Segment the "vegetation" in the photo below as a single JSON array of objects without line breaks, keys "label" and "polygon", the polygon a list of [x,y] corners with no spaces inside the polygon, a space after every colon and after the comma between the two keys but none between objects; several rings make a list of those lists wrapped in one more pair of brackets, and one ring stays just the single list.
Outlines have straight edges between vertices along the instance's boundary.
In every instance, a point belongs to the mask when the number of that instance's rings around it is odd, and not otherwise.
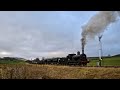
[{"label": "vegetation", "polygon": [[0,64],[24,64],[25,62],[26,61],[18,60],[12,60],[14,61],[6,60],[0,60]]},{"label": "vegetation", "polygon": [[[103,58],[102,62],[102,66],[120,66],[120,57],[107,57]],[[90,59],[90,63],[88,63],[88,66],[96,66],[97,64],[96,63],[100,60],[97,58],[93,59]]]},{"label": "vegetation", "polygon": [[120,79],[120,68],[111,68],[95,67],[73,67],[65,66],[45,65],[29,64],[0,64],[0,78],[3,79]]},{"label": "vegetation", "polygon": [[5,58],[0,58],[0,64],[24,64],[26,62],[24,60],[26,59],[19,58],[7,57],[3,57]]},{"label": "vegetation", "polygon": [[[76,66],[78,67],[70,66],[53,65],[45,65],[33,64],[29,64],[22,60],[18,60],[8,59],[6,60],[0,59],[0,79],[120,79],[120,68],[106,67],[108,68],[102,67],[82,67]],[[102,63],[103,66],[120,66],[120,57],[118,56],[114,57],[104,57]],[[98,63],[98,58],[91,58],[89,63],[88,66],[96,66],[97,61]]]}]

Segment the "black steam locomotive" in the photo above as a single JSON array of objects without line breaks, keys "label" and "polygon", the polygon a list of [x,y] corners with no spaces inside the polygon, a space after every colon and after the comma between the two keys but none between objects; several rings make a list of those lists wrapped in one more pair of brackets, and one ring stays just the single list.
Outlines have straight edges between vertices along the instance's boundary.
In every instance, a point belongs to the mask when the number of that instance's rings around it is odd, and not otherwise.
[{"label": "black steam locomotive", "polygon": [[73,65],[86,66],[87,64],[88,62],[89,64],[89,60],[87,58],[86,54],[82,53],[81,55],[79,51],[78,50],[77,55],[75,54],[69,54],[65,57],[57,58],[51,58],[40,60],[37,58],[34,60],[32,60],[34,61],[30,63],[44,64],[51,64],[64,65]]}]

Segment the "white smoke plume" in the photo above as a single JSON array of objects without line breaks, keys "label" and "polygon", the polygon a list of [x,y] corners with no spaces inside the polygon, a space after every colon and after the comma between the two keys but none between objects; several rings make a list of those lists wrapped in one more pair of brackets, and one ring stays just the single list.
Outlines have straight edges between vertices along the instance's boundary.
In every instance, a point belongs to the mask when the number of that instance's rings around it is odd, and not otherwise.
[{"label": "white smoke plume", "polygon": [[81,42],[82,46],[82,49],[84,49],[86,42],[87,38],[89,37],[90,38],[94,38],[95,36],[100,34],[103,33],[107,26],[116,21],[119,14],[120,17],[120,11],[101,11],[99,12],[94,16],[90,19],[86,25],[82,26],[82,35],[81,33],[82,37],[81,41],[82,43]]}]

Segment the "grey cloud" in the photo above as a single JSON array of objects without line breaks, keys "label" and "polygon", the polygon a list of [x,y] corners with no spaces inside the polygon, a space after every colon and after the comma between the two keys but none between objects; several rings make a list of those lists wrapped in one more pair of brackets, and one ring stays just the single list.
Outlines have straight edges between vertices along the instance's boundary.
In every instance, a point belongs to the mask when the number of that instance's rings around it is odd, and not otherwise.
[{"label": "grey cloud", "polygon": [[[73,13],[71,12],[64,14],[64,12],[60,13],[56,12],[40,12],[38,15],[39,15],[39,19],[38,17],[34,12],[34,14],[30,12],[4,12],[0,12],[0,52],[4,51],[12,53],[11,54],[11,56],[16,56],[28,58],[37,57],[43,57],[41,56],[48,57],[61,56],[65,56],[69,53],[75,53],[79,50],[80,52],[81,48],[80,40],[81,36],[80,37],[81,32],[80,30],[83,19],[81,14],[77,14],[80,12],[75,12],[75,14],[71,14]],[[116,53],[118,52],[119,48],[118,46],[120,45],[119,42],[118,37],[120,33],[119,30],[119,24],[118,22],[115,26],[114,24],[114,29],[116,29],[115,35],[112,34],[110,39],[108,36],[112,31],[113,30],[109,30],[105,32],[107,33],[103,36],[104,50],[107,55],[107,51],[106,47],[112,47],[112,45],[115,45],[114,43],[116,43],[116,46],[115,47],[113,52]],[[86,54],[89,56],[94,56],[98,55],[98,51],[97,48],[98,42],[96,38],[95,40],[89,41],[85,49]],[[111,52],[113,51],[109,49],[110,53]],[[35,18],[33,20],[33,16],[37,18]],[[114,44],[111,45],[110,45],[112,42]],[[84,11],[84,13],[83,16],[85,13]],[[78,20],[80,19],[81,21]],[[117,31],[117,35],[116,33]]]},{"label": "grey cloud", "polygon": [[[0,19],[1,19],[0,24],[1,22],[0,29],[1,27],[0,40],[1,44],[0,45],[0,50],[2,51],[6,51],[11,52],[13,56],[24,56],[26,57],[35,56],[35,57],[40,55],[41,54],[43,55],[44,53],[49,52],[58,52],[64,50],[64,48],[70,48],[71,46],[71,44],[70,44],[73,39],[72,37],[71,39],[71,32],[64,31],[64,32],[59,29],[62,29],[67,30],[67,28],[64,26],[62,27],[61,23],[52,23],[50,25],[48,21],[48,25],[46,22],[46,24],[41,22],[38,27],[31,23],[27,24],[23,23],[22,25],[22,21],[18,20],[19,19],[12,17],[15,16],[15,13],[13,14],[9,17],[9,16],[11,13],[7,13],[4,17],[3,19],[2,15]],[[66,21],[66,25],[70,25],[67,23]],[[6,21],[6,17],[8,17],[8,18]],[[68,29],[72,29],[70,28],[72,27],[68,28]],[[8,14],[8,16],[7,15]]]}]

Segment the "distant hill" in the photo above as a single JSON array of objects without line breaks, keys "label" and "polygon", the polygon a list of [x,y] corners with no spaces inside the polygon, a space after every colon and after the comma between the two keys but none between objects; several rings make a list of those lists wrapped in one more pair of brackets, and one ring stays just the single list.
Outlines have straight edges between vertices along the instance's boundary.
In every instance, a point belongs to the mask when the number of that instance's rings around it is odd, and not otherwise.
[{"label": "distant hill", "polygon": [[25,63],[25,59],[23,58],[11,57],[2,57],[4,58],[0,58],[0,64],[12,64]]},{"label": "distant hill", "polygon": [[120,54],[116,54],[118,55],[111,56],[114,57],[120,57]]},{"label": "distant hill", "polygon": [[[120,54],[115,54],[117,55],[109,56],[102,56],[102,58],[106,58],[115,57],[120,57]],[[98,60],[100,58],[98,57],[88,57],[88,59],[93,60]]]}]

